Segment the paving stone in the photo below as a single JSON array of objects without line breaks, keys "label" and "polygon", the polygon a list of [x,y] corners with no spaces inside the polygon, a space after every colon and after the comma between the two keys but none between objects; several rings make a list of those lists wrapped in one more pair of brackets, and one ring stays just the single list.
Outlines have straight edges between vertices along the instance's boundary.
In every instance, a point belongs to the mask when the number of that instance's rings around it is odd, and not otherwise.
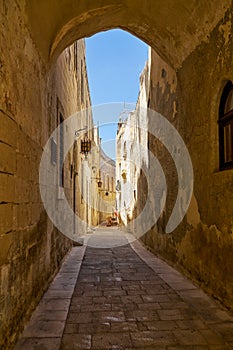
[{"label": "paving stone", "polygon": [[[144,348],[146,347],[137,347],[136,349],[139,350],[165,350],[168,348],[165,346],[153,345],[151,348],[151,346]],[[135,350],[135,348],[135,347],[131,348],[127,348],[124,350]]]},{"label": "paving stone", "polygon": [[41,306],[43,306],[44,310],[68,310],[69,308],[70,303],[70,299],[58,299],[49,298],[45,299],[42,299],[42,301],[40,303]]},{"label": "paving stone", "polygon": [[161,309],[161,307],[159,303],[140,303],[139,305],[138,303],[138,308],[141,310],[156,310]]},{"label": "paving stone", "polygon": [[229,343],[229,345],[219,345],[209,346],[209,349],[212,350],[232,350],[233,348],[233,343]]},{"label": "paving stone", "polygon": [[175,293],[170,291],[169,289],[166,295],[169,297],[170,301],[177,302],[178,302],[182,301],[182,297],[181,299],[180,296]]},{"label": "paving stone", "polygon": [[157,303],[164,302],[171,302],[171,301],[168,295],[155,295],[151,294],[153,295],[147,294],[149,295],[142,295],[141,297],[144,302],[148,303],[152,302],[150,303],[159,302]]},{"label": "paving stone", "polygon": [[133,344],[134,348],[143,347],[145,350],[147,346],[156,345],[168,345],[174,343],[176,343],[176,339],[172,332],[164,331],[145,331],[143,332],[131,333],[131,337]]},{"label": "paving stone", "polygon": [[185,315],[178,309],[173,309],[167,310],[167,309],[165,310],[159,310],[157,311],[160,319],[163,320],[181,320],[185,319]]},{"label": "paving stone", "polygon": [[209,329],[205,329],[203,330],[199,330],[199,331],[205,339],[206,340],[208,344],[213,345],[223,344],[224,343],[224,339],[217,333]]},{"label": "paving stone", "polygon": [[51,298],[64,299],[71,298],[73,293],[73,290],[51,290],[53,289],[49,290],[44,294],[43,298],[44,298],[53,299]]},{"label": "paving stone", "polygon": [[70,323],[66,323],[64,331],[64,334],[75,334],[79,333],[79,330],[80,324],[74,323],[75,324]]},{"label": "paving stone", "polygon": [[93,303],[97,304],[99,303],[103,304],[108,303],[114,304],[121,303],[121,299],[120,296],[117,296],[107,295],[103,297],[93,297]]},{"label": "paving stone", "polygon": [[128,303],[124,304],[116,303],[117,304],[112,304],[111,306],[113,311],[122,311],[124,312],[130,310],[137,310],[138,308],[138,304],[134,303]]},{"label": "paving stone", "polygon": [[160,308],[163,309],[183,309],[187,308],[187,304],[186,303],[181,301],[176,302],[172,301],[174,302],[159,302]]},{"label": "paving stone", "polygon": [[175,321],[179,328],[182,329],[190,329],[194,330],[196,329],[203,330],[201,329],[206,329],[209,327],[202,321],[204,320],[199,319],[195,319],[193,320],[177,320]]},{"label": "paving stone", "polygon": [[140,310],[134,310],[130,311],[126,311],[125,313],[127,321],[144,321],[157,320],[159,319],[158,315],[156,311]]},{"label": "paving stone", "polygon": [[179,342],[179,344],[184,345],[193,345],[208,345],[208,343],[201,333],[199,331],[195,330],[176,330],[178,331],[174,331],[174,333]]},{"label": "paving stone", "polygon": [[109,310],[108,311],[112,310],[112,305],[109,303],[107,304],[101,303],[97,304],[92,304],[80,305],[80,310],[81,312],[90,311],[94,312],[95,311],[105,311]]},{"label": "paving stone", "polygon": [[102,296],[103,292],[102,294],[102,291],[94,290],[88,290],[86,291],[85,292],[85,297],[93,297]]},{"label": "paving stone", "polygon": [[70,305],[69,311],[72,312],[80,312],[81,310],[81,305],[79,304],[72,303],[74,304]]},{"label": "paving stone", "polygon": [[62,339],[60,350],[75,350],[80,349],[82,350],[91,349],[91,335],[87,334],[64,334],[63,338]]},{"label": "paving stone", "polygon": [[67,322],[70,323],[90,323],[92,322],[94,318],[93,313],[89,312],[69,312],[67,319]]},{"label": "paving stone", "polygon": [[85,295],[77,296],[74,295],[71,301],[71,306],[73,305],[77,305],[77,304],[81,305],[92,304],[93,300],[93,298],[88,296],[86,297]]},{"label": "paving stone", "polygon": [[30,322],[23,333],[23,337],[28,338],[34,338],[32,337],[39,338],[40,338],[61,337],[63,332],[64,326],[65,325],[63,321],[54,321],[40,320],[36,320],[36,322]]},{"label": "paving stone", "polygon": [[123,322],[117,323],[119,322],[115,322],[111,323],[111,332],[125,332],[132,331],[130,332],[138,331],[138,326],[137,322]]},{"label": "paving stone", "polygon": [[53,290],[55,291],[59,290],[58,291],[62,290],[65,291],[71,291],[73,294],[74,287],[72,283],[71,284],[67,283],[63,282],[65,283],[56,282],[58,283],[55,283],[50,286],[50,290],[53,291]]},{"label": "paving stone", "polygon": [[153,321],[155,322],[149,321],[144,322],[142,323],[146,326],[147,330],[151,330],[156,331],[165,330],[169,331],[174,330],[180,327],[174,322],[176,321],[162,321],[158,320],[160,321]]},{"label": "paving stone", "polygon": [[[167,350],[207,350],[211,349],[206,345],[207,346],[197,345],[183,346],[179,345],[177,346],[169,346],[168,345]],[[224,348],[221,348],[221,350],[224,350]]]},{"label": "paving stone", "polygon": [[[79,324],[79,333],[89,333],[93,334],[98,333],[105,333],[107,332],[112,328],[109,322],[105,322],[103,323],[91,323]],[[113,323],[116,324],[118,323]]]},{"label": "paving stone", "polygon": [[31,318],[32,322],[34,321],[36,324],[36,322],[44,320],[49,321],[65,321],[67,317],[68,309],[66,310],[48,310],[41,307],[42,308],[38,308]]},{"label": "paving stone", "polygon": [[61,339],[59,338],[44,338],[40,339],[36,338],[22,338],[24,339],[20,339],[15,348],[15,350],[37,350],[41,349],[46,350],[58,350],[60,349],[60,345]]},{"label": "paving stone", "polygon": [[124,290],[122,290],[118,288],[118,290],[107,290],[103,292],[104,296],[109,296],[107,297],[112,296],[122,296],[126,295],[126,291]]},{"label": "paving stone", "polygon": [[119,311],[104,311],[102,312],[95,312],[94,315],[95,322],[101,323],[106,322],[124,322],[125,320],[125,316],[123,312]]},{"label": "paving stone", "polygon": [[133,345],[129,333],[114,333],[108,332],[110,333],[101,334],[97,334],[93,335],[92,345],[92,349],[100,349],[102,350],[107,349],[112,350],[110,349],[122,350]]},{"label": "paving stone", "polygon": [[233,322],[223,322],[225,323],[221,323],[213,326],[215,327],[213,328],[211,329],[215,329],[226,341],[230,341],[233,342]]},{"label": "paving stone", "polygon": [[143,302],[142,296],[140,293],[137,295],[131,295],[121,296],[121,301],[123,304],[128,303],[132,303],[139,304]]},{"label": "paving stone", "polygon": [[45,295],[18,343],[19,350],[35,349],[52,350],[94,349],[99,350],[134,350],[216,350],[233,349],[233,318],[201,290],[195,286],[177,271],[145,250],[138,241],[129,246],[100,249],[87,247],[81,267],[79,262],[75,261],[75,254],[67,260]]}]

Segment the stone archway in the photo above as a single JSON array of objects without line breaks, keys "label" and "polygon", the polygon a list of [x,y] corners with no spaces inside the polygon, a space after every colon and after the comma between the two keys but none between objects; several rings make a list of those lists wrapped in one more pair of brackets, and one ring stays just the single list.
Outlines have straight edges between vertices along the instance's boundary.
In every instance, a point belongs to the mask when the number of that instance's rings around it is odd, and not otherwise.
[{"label": "stone archway", "polygon": [[[1,24],[0,94],[1,142],[0,186],[1,224],[0,278],[3,322],[0,331],[0,339],[7,350],[19,332],[25,317],[34,308],[40,296],[47,287],[50,276],[54,275],[64,255],[70,246],[70,242],[57,240],[58,234],[47,218],[41,203],[38,188],[38,167],[43,147],[49,134],[50,126],[56,119],[56,91],[48,79],[49,73],[60,53],[74,41],[108,29],[121,28],[133,34],[147,43],[165,60],[159,64],[155,53],[152,74],[155,80],[150,92],[151,108],[155,107],[175,123],[188,145],[196,175],[194,199],[185,224],[171,241],[164,235],[156,236],[151,232],[147,242],[184,268],[198,281],[203,281],[203,286],[231,309],[233,309],[232,297],[233,293],[231,267],[233,263],[232,216],[232,201],[231,172],[218,173],[218,98],[221,94],[219,90],[225,80],[233,80],[232,22],[232,0],[168,0],[164,1],[154,0],[48,0],[2,1],[0,6]],[[61,76],[56,80],[61,81]]]},{"label": "stone archway", "polygon": [[57,1],[53,0],[49,1],[43,0],[39,2],[35,0],[26,0],[26,11],[32,36],[44,60],[48,62],[57,58],[64,48],[78,39],[92,35],[100,31],[116,28],[120,28],[130,32],[144,41],[157,51],[162,58],[172,66],[176,68],[180,66],[185,58],[194,50],[197,45],[204,41],[208,40],[208,35],[213,29],[231,4],[231,0],[224,0],[220,2],[217,0],[200,2],[196,0],[189,1],[183,0],[178,1],[170,0],[162,2],[158,0],[153,0],[142,2],[139,0],[107,0],[85,1],[66,0]]}]

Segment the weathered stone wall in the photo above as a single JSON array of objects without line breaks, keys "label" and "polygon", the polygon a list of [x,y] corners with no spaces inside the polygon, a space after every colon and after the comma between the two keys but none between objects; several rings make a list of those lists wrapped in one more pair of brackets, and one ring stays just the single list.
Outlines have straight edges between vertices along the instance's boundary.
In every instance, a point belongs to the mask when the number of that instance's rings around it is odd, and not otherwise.
[{"label": "weathered stone wall", "polygon": [[[52,95],[54,87],[50,85],[50,68],[46,65],[59,55],[62,49],[79,37],[84,37],[98,31],[116,27],[125,28],[149,43],[177,68],[176,72],[157,57],[154,62],[150,100],[151,106],[173,121],[186,142],[192,158],[195,175],[194,197],[187,217],[172,236],[162,233],[176,198],[177,179],[170,174],[176,173],[171,159],[163,163],[169,185],[168,204],[158,226],[147,235],[146,242],[154,249],[181,266],[206,288],[227,305],[232,308],[233,283],[231,270],[232,259],[232,170],[218,172],[218,109],[221,92],[226,80],[232,77],[232,17],[230,12],[221,20],[231,1],[182,1],[179,6],[174,2],[148,1],[143,3],[138,1],[104,1],[86,2],[68,1],[6,0],[0,2],[0,34],[0,116],[1,120],[0,137],[0,268],[1,348],[9,348],[23,323],[25,315],[29,315],[70,246],[70,242],[58,233],[46,216],[39,196],[38,179],[38,168],[43,147],[53,127],[50,121],[55,122],[56,97]],[[80,85],[77,85],[77,95],[64,89],[58,96],[67,117],[73,110],[67,108],[66,99],[77,98],[77,110],[80,105]],[[158,146],[154,139],[149,139],[152,152],[158,152]],[[159,156],[162,162],[165,158],[165,150],[159,144]],[[65,74],[65,70],[56,82],[61,82]],[[69,176],[68,172],[66,182],[68,188]],[[87,105],[81,101],[82,109]],[[52,97],[51,112],[49,103]],[[69,87],[69,78],[65,84]]]},{"label": "weathered stone wall", "polygon": [[175,168],[170,156],[161,144],[150,136],[149,145],[150,149],[159,159],[166,175],[169,192],[165,210],[157,225],[142,239],[154,251],[176,264],[206,290],[230,308],[233,309],[233,277],[232,273],[233,255],[233,193],[232,189],[233,175],[233,170],[219,171],[218,115],[220,99],[224,85],[233,78],[233,44],[231,39],[233,34],[231,9],[219,23],[204,43],[200,44],[184,61],[181,68],[176,71],[172,69],[153,51],[152,56],[150,102],[150,108],[154,109],[169,119],[181,134],[190,152],[194,170],[194,191],[192,200],[185,219],[172,234],[163,234],[177,195],[177,177]]},{"label": "weathered stone wall", "polygon": [[179,2],[172,0],[163,1],[159,0],[148,0],[143,2],[139,0],[106,0],[84,1],[70,0],[62,1],[52,0],[48,1],[44,0],[24,0],[25,4],[25,11],[28,16],[28,20],[33,37],[39,49],[45,60],[56,57],[66,47],[78,39],[89,36],[101,31],[114,28],[120,28],[125,29],[146,42],[159,52],[169,62],[177,67],[181,65],[184,60],[201,42],[206,40],[208,35],[213,29],[224,14],[231,4],[231,0],[207,0],[203,1],[195,0],[190,1],[184,0],[179,0]]},{"label": "weathered stone wall", "polygon": [[[0,30],[1,36],[0,47],[0,196],[0,349],[10,349],[23,325],[45,290],[52,277],[57,270],[64,256],[71,247],[71,242],[57,231],[48,218],[41,202],[39,190],[38,170],[42,151],[50,133],[57,124],[57,100],[63,106],[65,117],[75,112],[82,107],[80,92],[80,68],[85,52],[83,43],[79,43],[78,68],[78,78],[73,67],[74,53],[74,48],[70,49],[70,58],[67,50],[50,72],[43,64],[27,29],[25,15],[23,10],[24,2],[10,0],[0,2]],[[84,86],[84,104],[89,103],[88,87]],[[66,187],[70,187],[67,174],[65,181]],[[85,86],[87,81],[84,75],[83,80]]]},{"label": "weathered stone wall", "polygon": [[[94,143],[95,145],[91,102],[87,74],[85,55],[85,44],[84,40],[79,40],[72,45],[65,49],[49,72],[48,83],[50,93],[47,99],[49,112],[50,124],[53,130],[59,123],[59,114],[61,110],[64,119],[76,114],[76,121],[66,125],[65,135],[69,134],[73,136],[74,146],[69,151],[66,157],[64,176],[64,188],[67,199],[70,205],[82,222],[76,229],[78,235],[84,234],[92,224],[92,215],[96,215],[96,210],[92,211],[92,203],[96,194],[92,189],[92,167],[95,162],[95,152],[92,152],[87,155],[81,154],[81,141],[86,137],[91,141],[94,149]],[[56,140],[59,147],[59,135]],[[74,199],[74,186],[75,188],[75,202]]]},{"label": "weathered stone wall", "polygon": [[[126,226],[129,231],[135,231],[136,227],[131,222],[131,227],[127,226],[131,220],[140,214],[145,204],[142,198],[144,195],[144,188],[140,187],[138,183],[141,176],[146,175],[142,173],[142,168],[144,167],[148,168],[148,123],[147,108],[149,95],[150,79],[150,59],[146,64],[140,76],[140,85],[138,97],[135,110],[128,113],[127,117],[123,120],[120,115],[116,141],[117,146],[116,169],[116,175],[120,185],[120,190],[117,194],[117,206],[121,222]],[[136,223],[138,232],[143,229],[141,228],[140,223]]]},{"label": "weathered stone wall", "polygon": [[100,177],[102,184],[101,188],[97,189],[99,190],[99,223],[105,221],[107,217],[111,217],[114,212],[116,204],[116,192],[115,188],[116,178],[115,172],[116,170],[116,166],[114,160],[107,156],[102,148],[100,151],[100,165],[99,169]]}]

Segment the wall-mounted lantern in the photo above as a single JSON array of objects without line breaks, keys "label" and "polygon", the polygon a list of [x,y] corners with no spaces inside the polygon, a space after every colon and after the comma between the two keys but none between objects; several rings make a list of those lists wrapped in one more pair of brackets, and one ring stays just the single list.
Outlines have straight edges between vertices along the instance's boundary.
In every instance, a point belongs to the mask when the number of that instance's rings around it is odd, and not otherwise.
[{"label": "wall-mounted lantern", "polygon": [[102,186],[102,182],[101,179],[96,177],[92,177],[91,179],[97,180],[98,189],[99,188],[103,187]]},{"label": "wall-mounted lantern", "polygon": [[98,183],[97,181],[98,188],[101,188],[102,186],[102,181],[99,179]]},{"label": "wall-mounted lantern", "polygon": [[127,179],[127,174],[126,170],[122,170],[122,171],[121,175],[124,181]]},{"label": "wall-mounted lantern", "polygon": [[[103,187],[102,186],[102,184],[101,177],[92,177],[91,179],[97,180],[98,189],[99,188]],[[97,167],[96,166],[92,166],[92,171],[94,175],[95,175],[97,171]]]},{"label": "wall-mounted lantern", "polygon": [[91,140],[88,139],[86,135],[85,137],[82,141],[81,139],[81,153],[85,155],[86,156],[91,150]]}]

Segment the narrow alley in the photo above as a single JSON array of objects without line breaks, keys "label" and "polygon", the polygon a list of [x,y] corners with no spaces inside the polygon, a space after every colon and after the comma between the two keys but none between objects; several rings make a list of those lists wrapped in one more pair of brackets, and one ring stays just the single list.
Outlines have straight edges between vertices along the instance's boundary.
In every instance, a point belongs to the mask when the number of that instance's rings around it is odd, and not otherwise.
[{"label": "narrow alley", "polygon": [[[181,350],[185,349],[212,350],[233,349],[233,318],[211,298],[166,263],[146,250],[138,240],[127,244],[129,236],[117,229],[100,229],[89,238],[88,246],[74,247],[62,266],[60,271],[39,304],[16,347],[15,350],[26,350],[41,349],[45,350],[106,349],[136,349]],[[112,245],[112,248],[98,248],[102,243]]]},{"label": "narrow alley", "polygon": [[0,0],[0,350],[233,350],[233,0],[94,0]]}]

